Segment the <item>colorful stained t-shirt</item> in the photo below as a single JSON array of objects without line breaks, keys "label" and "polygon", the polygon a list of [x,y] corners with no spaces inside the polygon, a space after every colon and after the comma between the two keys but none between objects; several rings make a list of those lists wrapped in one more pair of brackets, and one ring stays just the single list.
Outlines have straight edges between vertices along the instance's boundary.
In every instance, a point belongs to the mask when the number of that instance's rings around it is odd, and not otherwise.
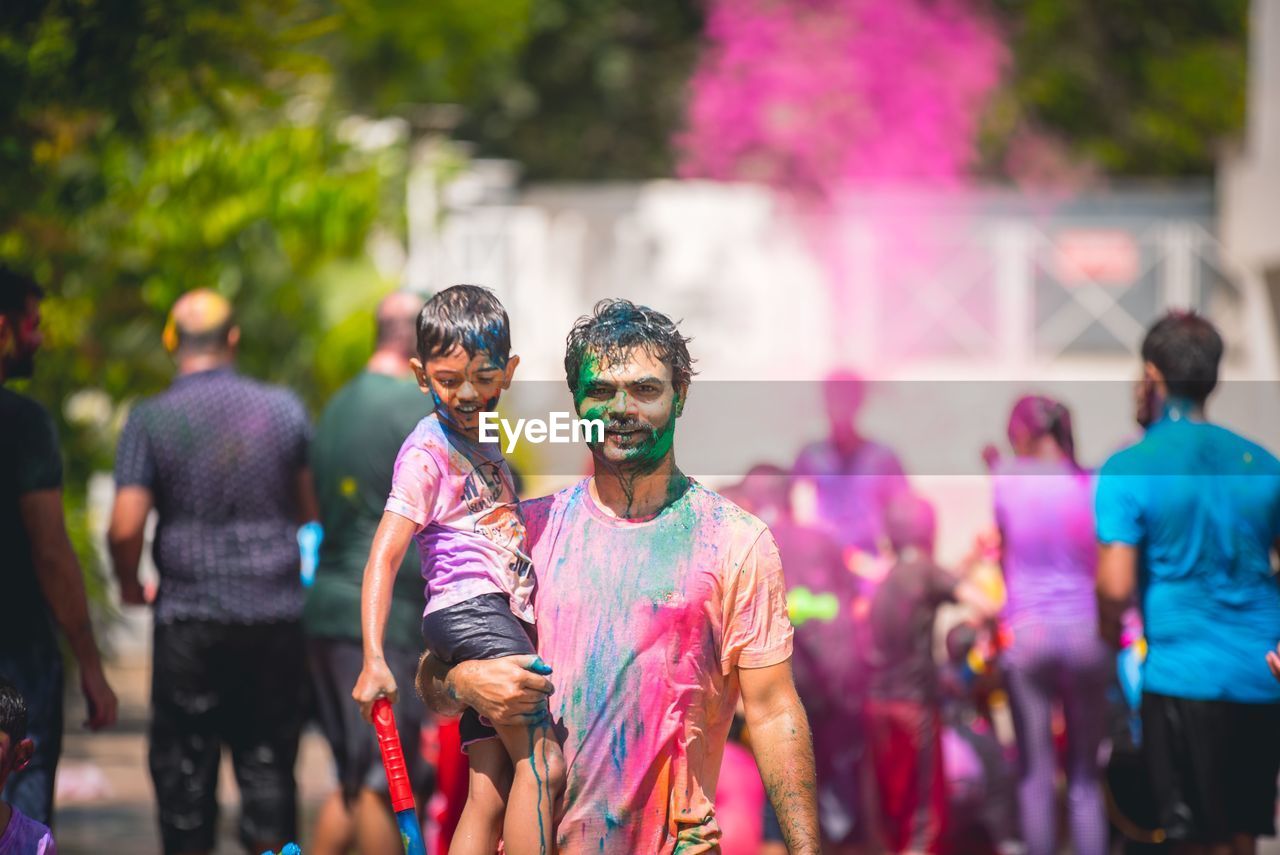
[{"label": "colorful stained t-shirt", "polygon": [[17,807],[11,807],[12,813],[7,825],[0,834],[0,855],[56,855],[57,849],[48,827],[26,816]]},{"label": "colorful stained t-shirt", "polygon": [[684,495],[648,521],[626,521],[607,515],[590,496],[588,479],[562,492],[523,504],[533,562],[539,569],[539,651],[553,668],[557,691],[549,702],[568,765],[567,789],[557,835],[560,855],[716,852],[720,834],[713,803],[722,756],[739,691],[737,669],[763,667],[786,661],[791,655],[792,629],[787,616],[785,586],[776,544],[764,524],[726,499],[692,481]]},{"label": "colorful stained t-shirt", "polygon": [[520,516],[512,475],[496,443],[479,443],[450,428],[433,413],[422,419],[405,441],[395,462],[391,492],[384,509],[413,521],[420,527],[415,537],[419,549],[427,599],[425,613],[431,613],[485,594],[497,593],[509,596],[513,613],[531,623],[534,619],[531,601],[536,580],[526,551],[525,528]]},{"label": "colorful stained t-shirt", "polygon": [[1094,477],[1066,461],[1057,462],[1015,457],[998,463],[993,473],[994,512],[1002,534],[1002,562],[1008,595],[1005,614],[1011,624],[1047,623],[1073,625],[1082,634],[1093,632],[1098,617],[1095,584],[1097,546],[1094,516]]}]

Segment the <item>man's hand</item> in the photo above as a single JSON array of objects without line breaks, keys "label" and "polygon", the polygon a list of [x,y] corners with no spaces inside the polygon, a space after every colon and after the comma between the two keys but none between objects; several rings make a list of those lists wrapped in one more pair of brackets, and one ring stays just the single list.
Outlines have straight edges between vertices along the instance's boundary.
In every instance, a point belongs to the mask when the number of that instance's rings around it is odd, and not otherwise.
[{"label": "man's hand", "polygon": [[352,692],[353,699],[360,705],[362,717],[372,725],[372,704],[383,696],[393,704],[398,701],[398,689],[395,679],[385,661],[380,658],[372,659],[366,658],[356,684]]},{"label": "man's hand", "polygon": [[552,669],[536,655],[527,654],[491,660],[462,662],[450,671],[445,682],[445,691],[464,705],[471,707],[497,725],[526,724],[540,719],[546,712],[547,697],[554,692],[554,687],[548,677]]},{"label": "man's hand", "polygon": [[94,731],[114,725],[117,719],[118,705],[116,696],[109,685],[101,668],[81,668],[81,687],[88,709],[88,717],[83,725]]},{"label": "man's hand", "polygon": [[1266,654],[1266,661],[1274,677],[1280,681],[1280,647],[1275,651],[1271,651]]}]

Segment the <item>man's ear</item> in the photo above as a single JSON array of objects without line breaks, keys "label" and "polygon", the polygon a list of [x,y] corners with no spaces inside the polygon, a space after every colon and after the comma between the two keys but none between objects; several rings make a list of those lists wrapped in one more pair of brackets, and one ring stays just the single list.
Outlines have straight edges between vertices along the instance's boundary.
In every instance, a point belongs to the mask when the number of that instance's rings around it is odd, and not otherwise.
[{"label": "man's ear", "polygon": [[34,753],[34,744],[32,739],[28,737],[20,741],[13,748],[15,762],[13,766],[13,771],[19,771],[25,768],[29,763]]},{"label": "man's ear", "polygon": [[0,314],[0,358],[11,353],[14,343],[13,324],[7,315]]},{"label": "man's ear", "polygon": [[677,418],[681,416],[687,399],[688,385],[682,387],[677,387],[675,391],[674,414]]},{"label": "man's ear", "polygon": [[1152,384],[1162,397],[1167,397],[1167,386],[1163,374],[1153,362],[1144,362],[1143,370],[1145,379]]},{"label": "man's ear", "polygon": [[503,390],[509,389],[520,361],[519,355],[511,355],[508,360],[504,370],[504,377],[502,386]]},{"label": "man's ear", "polygon": [[238,346],[241,336],[241,331],[238,326],[234,326],[228,331],[227,338],[227,342],[228,346],[231,350],[235,350]]}]

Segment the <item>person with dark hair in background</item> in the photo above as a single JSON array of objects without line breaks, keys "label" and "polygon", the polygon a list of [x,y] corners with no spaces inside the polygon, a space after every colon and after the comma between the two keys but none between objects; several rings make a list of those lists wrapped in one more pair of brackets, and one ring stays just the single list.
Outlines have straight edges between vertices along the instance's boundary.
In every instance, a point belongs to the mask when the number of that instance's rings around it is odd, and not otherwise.
[{"label": "person with dark hair in background", "polygon": [[1001,534],[1003,573],[1008,597],[1004,617],[1013,640],[1003,659],[1020,759],[1019,804],[1024,839],[1030,855],[1051,855],[1057,851],[1056,756],[1052,726],[1053,705],[1062,704],[1069,754],[1067,765],[1068,799],[1073,850],[1080,855],[1100,855],[1108,849],[1108,826],[1102,794],[1098,751],[1106,732],[1106,692],[1113,674],[1112,655],[1097,633],[1095,578],[1097,556],[1093,509],[1093,480],[1076,462],[1070,412],[1061,402],[1035,394],[1017,400],[1009,417],[1008,438],[1015,455],[992,466],[995,518]]},{"label": "person with dark hair in background", "polygon": [[798,503],[808,515],[810,505],[818,522],[842,547],[873,555],[879,554],[884,536],[884,512],[891,498],[909,488],[900,460],[889,446],[866,437],[859,428],[858,420],[866,395],[866,382],[850,371],[836,371],[824,380],[822,388],[824,404],[830,431],[828,438],[805,446],[795,460],[792,471]]},{"label": "person with dark hair in background", "polygon": [[[27,736],[28,718],[25,700],[15,686],[0,676],[0,791],[11,775],[22,770],[30,761],[34,752],[33,741]],[[56,848],[50,830],[45,824],[26,816],[19,807],[0,799],[0,855],[56,855]]]},{"label": "person with dark hair in background", "polygon": [[[79,666],[81,685],[89,711],[88,726],[96,730],[115,723],[118,702],[106,679],[91,625],[82,571],[67,534],[62,501],[62,460],[53,419],[38,402],[0,386],[0,568],[0,588],[3,592],[4,618],[0,622],[0,675],[12,681],[28,701],[34,753],[23,769],[13,771],[1,796],[31,819],[47,825],[51,822],[55,774],[61,747],[63,723],[63,682],[62,659],[53,625],[60,627]],[[44,293],[33,279],[0,267],[0,382],[32,376],[36,352],[41,344],[39,303]]]},{"label": "person with dark hair in background", "polygon": [[1280,642],[1280,591],[1272,566],[1272,551],[1280,540],[1280,461],[1261,446],[1207,420],[1205,405],[1217,381],[1224,343],[1212,323],[1192,312],[1174,312],[1153,324],[1141,346],[1142,372],[1137,389],[1137,419],[1147,432],[1139,442],[1113,455],[1100,470],[1095,511],[1100,549],[1097,580],[1102,629],[1110,640],[1119,638],[1120,613],[1136,593],[1139,599],[1148,646],[1141,704],[1143,753],[1163,832],[1179,851],[1252,853],[1259,835],[1273,836],[1280,756],[1280,687],[1269,673],[1264,655]]},{"label": "person with dark hair in background", "polygon": [[[414,380],[410,361],[416,354],[416,321],[424,299],[410,292],[396,292],[381,300],[376,310],[376,347],[364,370],[335,394],[318,420],[310,456],[324,532],[315,579],[306,597],[303,614],[311,676],[321,727],[332,749],[340,788],[322,806],[308,851],[312,855],[340,855],[354,846],[360,852],[388,852],[399,846],[399,832],[387,798],[387,784],[374,732],[349,696],[362,667],[361,588],[370,546],[390,490],[395,460],[404,440],[432,408]],[[394,588],[384,651],[399,684],[411,685],[421,650],[420,622],[425,604],[416,548],[407,552]],[[430,787],[431,772],[417,747],[426,709],[419,698],[407,693],[393,709],[415,789],[421,798]]]},{"label": "person with dark hair in background", "polygon": [[124,603],[144,606],[146,599],[138,577],[146,520],[153,506],[158,516],[153,552],[160,579],[155,601],[149,763],[158,801],[161,836],[165,853],[205,853],[214,849],[218,816],[217,777],[223,742],[229,746],[241,797],[240,838],[252,851],[275,850],[296,837],[297,802],[294,766],[303,718],[302,697],[306,687],[298,526],[317,517],[307,459],[310,425],[304,406],[291,391],[242,377],[232,367],[240,333],[226,298],[204,289],[187,292],[175,303],[165,328],[164,344],[177,360],[177,375],[168,390],[135,404],[118,442],[115,473],[117,490],[107,539]]},{"label": "person with dark hair in background", "polygon": [[941,850],[946,829],[947,793],[942,759],[939,672],[933,656],[935,616],[941,604],[959,601],[984,618],[995,612],[995,605],[978,586],[937,566],[933,558],[936,524],[932,505],[911,493],[899,493],[889,500],[884,515],[885,530],[895,561],[873,594],[868,617],[870,680],[865,712],[867,737],[878,793],[881,827],[887,849],[894,853],[935,853]]},{"label": "person with dark hair in background", "polygon": [[[854,853],[868,838],[860,783],[865,747],[860,737],[859,721],[865,693],[866,670],[857,649],[858,643],[856,610],[860,597],[860,580],[844,562],[840,545],[823,530],[796,520],[790,505],[791,474],[780,467],[764,464],[751,467],[738,489],[744,507],[762,519],[775,539],[786,575],[790,618],[795,627],[792,666],[796,688],[805,708],[813,734],[823,851],[827,853]],[[765,803],[764,853],[785,853],[781,831],[772,807]]]}]

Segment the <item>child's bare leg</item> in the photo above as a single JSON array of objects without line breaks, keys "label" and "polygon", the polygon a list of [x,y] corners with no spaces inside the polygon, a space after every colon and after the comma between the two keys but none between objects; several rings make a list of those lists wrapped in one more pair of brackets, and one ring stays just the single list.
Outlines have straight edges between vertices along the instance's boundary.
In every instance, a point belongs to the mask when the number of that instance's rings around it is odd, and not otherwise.
[{"label": "child's bare leg", "polygon": [[504,848],[507,855],[554,855],[554,820],[556,805],[564,786],[566,771],[561,749],[551,729],[549,719],[544,716],[540,722],[523,725],[502,726],[497,729],[514,768],[503,831]]},{"label": "child's bare leg", "polygon": [[492,855],[496,852],[509,792],[512,784],[512,764],[504,744],[498,739],[491,738],[471,743],[468,748],[469,770],[469,786],[467,799],[449,849],[449,855]]}]

